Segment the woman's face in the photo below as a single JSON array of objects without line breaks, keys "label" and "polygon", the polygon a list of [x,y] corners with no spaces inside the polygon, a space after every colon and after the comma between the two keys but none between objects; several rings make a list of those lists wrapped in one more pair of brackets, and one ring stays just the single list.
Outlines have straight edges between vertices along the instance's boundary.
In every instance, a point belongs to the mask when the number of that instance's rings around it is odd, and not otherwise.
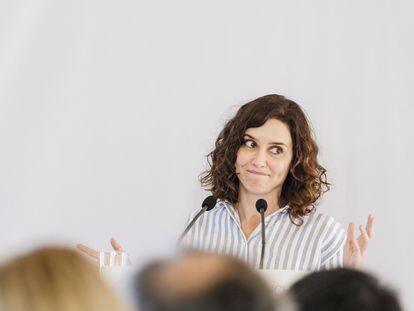
[{"label": "woman's face", "polygon": [[244,136],[244,142],[237,152],[237,157],[235,165],[236,172],[240,183],[240,190],[255,195],[266,195],[275,191],[279,195],[283,184],[289,171],[293,155],[292,148],[292,140],[288,126],[284,123],[276,119],[269,119],[260,127],[247,129]]}]

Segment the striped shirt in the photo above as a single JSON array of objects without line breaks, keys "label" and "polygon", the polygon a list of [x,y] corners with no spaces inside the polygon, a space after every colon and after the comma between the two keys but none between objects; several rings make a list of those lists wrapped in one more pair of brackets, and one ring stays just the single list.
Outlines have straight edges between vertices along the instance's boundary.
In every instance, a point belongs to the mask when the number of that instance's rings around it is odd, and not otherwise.
[{"label": "striped shirt", "polygon": [[[314,211],[302,218],[305,222],[300,226],[294,225],[289,218],[288,208],[284,207],[265,217],[266,244],[263,265],[264,269],[274,269],[304,271],[312,271],[342,266],[343,248],[345,240],[345,232],[340,224],[331,217]],[[261,225],[257,226],[247,239],[242,231],[239,216],[235,208],[227,202],[218,202],[214,209],[203,214],[197,221],[188,233],[182,242],[184,247],[201,251],[221,253],[242,259],[254,267],[259,268],[261,249]],[[190,216],[189,221],[193,218],[198,210]]]}]

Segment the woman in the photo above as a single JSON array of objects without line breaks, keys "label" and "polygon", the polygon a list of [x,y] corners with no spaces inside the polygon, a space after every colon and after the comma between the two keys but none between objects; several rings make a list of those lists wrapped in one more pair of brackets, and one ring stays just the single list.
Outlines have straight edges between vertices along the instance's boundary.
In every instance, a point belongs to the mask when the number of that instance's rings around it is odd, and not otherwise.
[{"label": "woman", "polygon": [[[318,148],[313,138],[306,116],[296,103],[280,95],[268,95],[256,99],[242,106],[234,117],[227,122],[216,141],[215,148],[208,156],[210,168],[201,176],[201,184],[220,200],[215,209],[203,215],[191,230],[184,241],[186,246],[207,251],[214,251],[229,254],[245,260],[258,267],[261,248],[260,217],[255,208],[255,202],[259,199],[265,199],[269,205],[265,214],[266,230],[266,246],[264,262],[264,268],[273,269],[316,270],[344,265],[359,267],[372,232],[373,217],[369,216],[366,228],[360,227],[361,235],[354,239],[354,224],[349,224],[346,244],[344,229],[332,218],[314,211],[319,198],[330,188],[326,176],[326,170],[317,162]],[[80,246],[82,250],[92,255],[96,251]],[[113,239],[112,243],[116,251],[119,246]]]},{"label": "woman", "polygon": [[49,248],[39,249],[32,253],[13,260],[0,267],[0,310],[5,311],[53,311],[57,310],[64,311],[81,310],[88,311],[117,311],[121,310],[119,303],[108,287],[101,278],[96,268],[92,266],[90,262],[74,251],[62,248]]},{"label": "woman", "polygon": [[[279,95],[266,95],[242,106],[234,117],[227,122],[216,141],[215,148],[209,155],[210,168],[202,176],[201,181],[204,187],[220,200],[218,206],[203,217],[193,228],[185,241],[188,246],[208,251],[217,251],[243,258],[255,266],[259,265],[261,247],[260,218],[254,203],[259,199],[265,199],[269,205],[265,213],[266,233],[266,245],[264,263],[264,268],[271,269],[306,270],[316,270],[336,267],[342,265],[345,236],[341,226],[330,217],[325,215],[316,213],[314,209],[320,196],[330,188],[326,178],[326,170],[317,161],[318,148],[313,138],[306,116],[296,103]],[[346,264],[360,265],[361,258],[357,258],[355,252],[346,249]],[[368,230],[361,228],[361,242],[367,243],[372,226],[372,216],[368,223]],[[359,246],[350,235],[351,249]],[[354,230],[351,224],[350,233]]]}]

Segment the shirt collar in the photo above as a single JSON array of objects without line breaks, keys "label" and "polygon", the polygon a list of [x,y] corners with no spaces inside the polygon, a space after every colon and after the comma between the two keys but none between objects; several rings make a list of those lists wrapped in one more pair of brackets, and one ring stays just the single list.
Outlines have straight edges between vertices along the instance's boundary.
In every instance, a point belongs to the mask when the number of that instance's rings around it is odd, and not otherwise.
[{"label": "shirt collar", "polygon": [[[219,201],[218,203],[218,207],[220,208],[224,208],[234,217],[238,219],[239,219],[239,217],[236,209],[231,203],[224,201]],[[271,220],[274,216],[281,213],[281,214],[285,214],[288,213],[289,209],[289,206],[287,205],[285,206],[265,217],[265,223],[266,223]]]}]

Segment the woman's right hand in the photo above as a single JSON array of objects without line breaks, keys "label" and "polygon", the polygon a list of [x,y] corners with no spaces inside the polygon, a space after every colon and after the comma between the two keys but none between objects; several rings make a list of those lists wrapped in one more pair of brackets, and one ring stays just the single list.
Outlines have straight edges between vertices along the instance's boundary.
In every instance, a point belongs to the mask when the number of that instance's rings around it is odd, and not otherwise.
[{"label": "woman's right hand", "polygon": [[360,234],[356,239],[354,235],[355,227],[354,223],[350,223],[348,227],[347,235],[347,239],[344,246],[343,261],[344,266],[347,267],[357,269],[361,268],[364,254],[366,252],[370,239],[372,238],[374,217],[369,214],[367,222],[365,229],[362,225],[359,226]]},{"label": "woman's right hand", "polygon": [[[94,249],[82,244],[77,244],[76,247],[79,250],[83,253],[90,257],[92,259],[96,261],[99,261],[100,252]],[[122,252],[123,250],[121,246],[116,240],[115,238],[111,238],[110,241],[110,243],[115,252]]]}]

